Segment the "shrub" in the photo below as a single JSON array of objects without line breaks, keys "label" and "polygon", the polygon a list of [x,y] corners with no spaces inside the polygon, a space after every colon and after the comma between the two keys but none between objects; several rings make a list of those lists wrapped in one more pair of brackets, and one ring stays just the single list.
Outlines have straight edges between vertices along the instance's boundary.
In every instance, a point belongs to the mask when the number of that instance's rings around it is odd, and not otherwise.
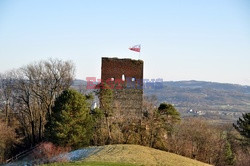
[{"label": "shrub", "polygon": [[43,142],[45,143],[40,143],[37,148],[36,148],[32,151],[32,155],[31,156],[35,163],[33,164],[40,164],[52,162],[66,162],[67,160],[67,158],[66,157],[62,155],[62,157],[56,157],[66,152],[68,152],[72,149],[69,147],[63,147],[57,146],[50,142]]},{"label": "shrub", "polygon": [[0,120],[0,163],[5,161],[5,160],[11,156],[11,152],[15,145],[15,144],[19,142],[17,138],[17,136],[15,132],[15,129],[11,127],[6,125],[6,123]]}]

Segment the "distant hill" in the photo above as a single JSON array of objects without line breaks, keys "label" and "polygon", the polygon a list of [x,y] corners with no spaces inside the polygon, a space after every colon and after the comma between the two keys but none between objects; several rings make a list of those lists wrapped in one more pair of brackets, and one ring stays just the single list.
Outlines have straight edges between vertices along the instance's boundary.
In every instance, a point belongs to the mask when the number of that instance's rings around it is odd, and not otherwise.
[{"label": "distant hill", "polygon": [[146,88],[144,91],[145,95],[155,95],[158,99],[159,102],[166,102],[174,104],[177,108],[182,114],[182,116],[202,116],[211,119],[216,120],[233,121],[246,112],[250,112],[250,86],[244,86],[232,84],[217,83],[213,82],[195,81],[179,81],[175,82],[163,82],[163,89],[150,89]]},{"label": "distant hill", "polygon": [[[176,107],[181,113],[183,117],[190,116],[202,116],[213,120],[234,121],[244,113],[246,112],[250,112],[250,86],[244,86],[235,84],[219,83],[214,82],[196,81],[193,80],[189,81],[168,81],[162,83],[162,88],[144,88],[144,95],[149,96],[154,95],[158,98],[158,103],[163,102],[167,102],[175,105]],[[86,87],[86,81],[79,80],[75,81],[73,86],[78,89],[81,87],[85,87],[81,89],[84,90]]]}]

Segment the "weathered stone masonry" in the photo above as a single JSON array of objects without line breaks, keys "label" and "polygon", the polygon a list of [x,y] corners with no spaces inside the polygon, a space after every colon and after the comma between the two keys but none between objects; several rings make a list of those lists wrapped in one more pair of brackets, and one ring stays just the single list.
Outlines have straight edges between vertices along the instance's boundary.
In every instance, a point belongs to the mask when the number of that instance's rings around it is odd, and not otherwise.
[{"label": "weathered stone masonry", "polygon": [[113,81],[114,85],[117,82],[122,82],[123,86],[122,89],[113,88],[114,102],[114,108],[119,107],[124,114],[131,113],[141,113],[142,108],[143,94],[143,61],[141,60],[123,59],[113,58],[109,58],[103,57],[102,60],[101,76],[102,82],[106,82],[108,80],[112,83]]}]

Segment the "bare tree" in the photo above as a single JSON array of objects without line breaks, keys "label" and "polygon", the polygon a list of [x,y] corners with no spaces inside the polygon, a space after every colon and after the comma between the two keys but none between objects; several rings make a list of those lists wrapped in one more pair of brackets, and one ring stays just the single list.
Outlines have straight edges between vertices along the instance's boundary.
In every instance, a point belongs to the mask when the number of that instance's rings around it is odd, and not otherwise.
[{"label": "bare tree", "polygon": [[1,108],[0,109],[4,110],[5,114],[5,119],[6,125],[9,125],[10,121],[10,114],[11,104],[13,104],[13,86],[15,82],[15,80],[13,76],[13,72],[12,71],[1,74],[0,75],[0,104]]},{"label": "bare tree", "polygon": [[[43,139],[44,135],[43,135],[47,118],[50,118],[51,112],[52,107],[56,98],[63,90],[68,89],[71,85],[74,77],[74,73],[75,69],[73,64],[69,61],[65,61],[49,59],[49,60],[30,64],[19,69],[11,72],[4,80],[5,82],[8,81],[6,84],[2,84],[2,92],[6,101],[10,102],[10,98],[11,96],[12,110],[15,115],[21,126],[20,131],[31,144],[32,146]],[[8,117],[9,110],[9,103],[6,109],[6,117]],[[10,80],[13,82],[10,84]]]},{"label": "bare tree", "polygon": [[172,152],[191,158],[208,163],[218,165],[224,154],[225,139],[223,135],[223,130],[220,130],[218,127],[211,124],[202,119],[194,118],[189,118],[191,119],[186,119],[178,126],[175,132],[174,138],[171,140],[169,140],[170,144],[169,149]]}]

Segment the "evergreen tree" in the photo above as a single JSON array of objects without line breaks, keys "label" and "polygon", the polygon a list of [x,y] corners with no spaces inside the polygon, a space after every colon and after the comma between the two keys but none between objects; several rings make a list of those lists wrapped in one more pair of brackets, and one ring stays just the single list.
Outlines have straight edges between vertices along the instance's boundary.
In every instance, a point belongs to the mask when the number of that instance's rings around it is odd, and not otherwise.
[{"label": "evergreen tree", "polygon": [[243,136],[249,139],[250,141],[250,113],[246,113],[245,115],[244,113],[241,119],[240,117],[238,121],[237,119],[237,123],[232,125],[234,126],[234,128]]},{"label": "evergreen tree", "polygon": [[158,118],[161,122],[162,123],[164,128],[166,129],[169,136],[172,135],[173,130],[174,128],[174,124],[178,123],[179,121],[180,123],[181,117],[180,119],[180,114],[173,105],[166,103],[161,103],[157,110]]},{"label": "evergreen tree", "polygon": [[54,107],[52,108],[51,121],[49,121],[46,127],[46,133],[48,140],[58,145],[63,146],[69,146],[73,148],[77,148],[85,146],[89,144],[92,134],[93,125],[93,121],[90,114],[90,107],[87,101],[85,96],[74,90],[70,89],[71,90],[66,90],[56,99]]},{"label": "evergreen tree", "polygon": [[179,121],[180,121],[180,114],[173,105],[165,103],[161,103],[159,107],[158,108],[158,112],[161,116],[165,118],[165,120],[172,122],[170,123],[175,123]]},{"label": "evergreen tree", "polygon": [[180,114],[175,108],[173,105],[165,103],[161,103],[158,109],[154,109],[151,119],[150,121],[149,119],[150,127],[150,147],[158,148],[162,148],[166,146],[166,136],[170,137],[172,135],[174,127],[174,124],[178,123],[180,120]]}]

